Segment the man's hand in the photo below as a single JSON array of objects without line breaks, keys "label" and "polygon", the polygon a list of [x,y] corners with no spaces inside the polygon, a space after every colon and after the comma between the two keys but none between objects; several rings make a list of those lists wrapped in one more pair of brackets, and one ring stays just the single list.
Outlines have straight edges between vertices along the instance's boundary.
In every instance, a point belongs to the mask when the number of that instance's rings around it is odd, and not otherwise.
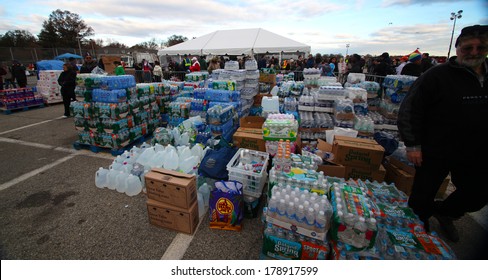
[{"label": "man's hand", "polygon": [[416,166],[421,166],[422,160],[422,152],[419,150],[415,151],[407,151],[407,159]]}]

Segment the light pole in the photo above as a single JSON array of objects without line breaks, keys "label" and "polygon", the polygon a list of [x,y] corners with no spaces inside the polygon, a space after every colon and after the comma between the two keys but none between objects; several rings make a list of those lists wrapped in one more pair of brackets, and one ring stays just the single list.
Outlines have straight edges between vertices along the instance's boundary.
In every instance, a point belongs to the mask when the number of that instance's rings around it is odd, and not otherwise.
[{"label": "light pole", "polygon": [[350,46],[350,45],[348,42],[346,45],[346,58],[348,54],[348,49]]},{"label": "light pole", "polygon": [[463,10],[460,10],[456,13],[452,12],[451,15],[450,20],[454,20],[452,32],[450,42],[449,49],[447,57],[448,60],[450,56],[451,47],[453,38],[454,31],[455,29],[456,21],[457,19],[462,17],[461,13],[462,15]]},{"label": "light pole", "polygon": [[75,37],[77,38],[79,47],[80,55],[81,56],[83,57],[81,48],[81,44],[80,41],[81,37],[77,36],[79,37]]}]

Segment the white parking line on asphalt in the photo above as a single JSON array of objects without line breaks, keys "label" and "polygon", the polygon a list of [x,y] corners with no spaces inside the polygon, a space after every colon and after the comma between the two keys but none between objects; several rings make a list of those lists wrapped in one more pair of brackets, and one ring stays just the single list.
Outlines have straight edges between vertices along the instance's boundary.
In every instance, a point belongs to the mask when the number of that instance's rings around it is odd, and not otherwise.
[{"label": "white parking line on asphalt", "polygon": [[186,252],[191,242],[198,231],[201,224],[208,215],[204,214],[200,216],[199,223],[197,226],[193,235],[186,234],[182,233],[178,233],[166,250],[164,254],[160,260],[181,260]]},{"label": "white parking line on asphalt", "polygon": [[12,132],[19,130],[20,130],[34,126],[50,122],[56,120],[60,119],[63,117],[59,117],[57,118],[40,122],[24,126],[9,130],[8,131],[0,132],[0,135],[6,134]]},{"label": "white parking line on asphalt", "polygon": [[29,172],[18,177],[12,180],[1,185],[0,186],[0,191],[4,190],[12,186],[30,178],[53,167],[73,158],[76,155],[72,154],[58,160],[50,164],[46,165],[42,167]]},{"label": "white parking line on asphalt", "polygon": [[176,235],[176,236],[168,247],[161,259],[162,260],[181,260],[186,251],[190,244],[193,239],[194,235],[191,235],[180,233]]},{"label": "white parking line on asphalt", "polygon": [[115,157],[111,154],[107,153],[94,153],[88,150],[78,150],[71,148],[57,147],[50,145],[43,144],[24,141],[22,140],[11,139],[11,138],[0,137],[0,142],[3,142],[23,145],[28,146],[45,149],[51,149],[57,151],[76,154],[79,155],[85,155],[87,156],[108,159],[112,159]]}]

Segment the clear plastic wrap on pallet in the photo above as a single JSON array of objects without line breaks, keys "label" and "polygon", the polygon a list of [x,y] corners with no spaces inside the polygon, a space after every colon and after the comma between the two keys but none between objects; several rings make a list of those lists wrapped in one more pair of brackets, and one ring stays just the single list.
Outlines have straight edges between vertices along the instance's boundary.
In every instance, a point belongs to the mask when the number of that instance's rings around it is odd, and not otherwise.
[{"label": "clear plastic wrap on pallet", "polygon": [[321,195],[316,192],[311,192],[306,189],[298,187],[293,187],[289,185],[283,186],[279,184],[273,187],[271,196],[268,201],[268,205],[266,209],[266,221],[284,228],[294,229],[297,233],[323,241],[325,241],[331,224],[332,211],[332,207],[326,195]]},{"label": "clear plastic wrap on pallet", "polygon": [[380,183],[376,181],[370,182],[372,181],[358,179],[357,181],[358,185],[364,187],[367,191],[368,196],[376,203],[393,204],[400,206],[407,206],[408,196],[403,192],[397,189],[394,184],[389,184],[385,182]]},{"label": "clear plastic wrap on pallet", "polygon": [[367,190],[365,187],[356,185],[352,180],[345,183],[334,183],[331,189],[331,200],[334,211],[333,221],[331,231],[332,239],[348,244],[359,250],[373,247],[374,245],[377,232],[377,223],[373,209],[374,202],[367,196]]},{"label": "clear plastic wrap on pallet", "polygon": [[413,76],[403,75],[387,75],[383,81],[383,87],[398,90],[407,90],[407,92],[409,88],[417,78],[417,77]]}]

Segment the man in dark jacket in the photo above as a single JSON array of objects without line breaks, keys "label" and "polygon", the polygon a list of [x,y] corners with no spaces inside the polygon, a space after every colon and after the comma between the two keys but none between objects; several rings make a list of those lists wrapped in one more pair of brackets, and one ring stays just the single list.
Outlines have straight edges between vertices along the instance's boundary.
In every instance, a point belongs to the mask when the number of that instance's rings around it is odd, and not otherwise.
[{"label": "man in dark jacket", "polygon": [[98,66],[98,64],[96,60],[93,60],[90,54],[87,54],[85,57],[84,62],[81,67],[80,69],[80,73],[91,73],[94,68]]},{"label": "man in dark jacket", "polygon": [[[486,184],[486,178],[488,151],[486,139],[480,135],[488,129],[488,61],[488,25],[477,25],[463,28],[455,44],[457,56],[452,57],[446,63],[433,67],[415,81],[400,107],[398,118],[399,133],[407,148],[407,159],[417,166],[412,191],[408,204],[424,223],[427,229],[431,215],[436,217],[447,238],[455,242],[459,240],[459,234],[453,222],[468,212],[478,211],[488,203],[488,188]],[[444,201],[433,201],[442,182],[449,174],[456,189]]]},{"label": "man in dark jacket", "polygon": [[77,72],[74,70],[69,62],[68,62],[63,65],[63,71],[60,75],[58,79],[58,83],[61,87],[61,93],[63,101],[64,107],[64,114],[61,118],[66,118],[70,117],[70,106],[71,100],[75,100],[75,94],[76,80]]},{"label": "man in dark jacket", "polygon": [[14,81],[15,79],[17,83],[19,87],[19,88],[23,88],[27,86],[27,80],[26,71],[26,67],[16,60],[13,61],[12,70],[12,74]]},{"label": "man in dark jacket", "polygon": [[421,56],[420,52],[416,51],[409,55],[409,63],[406,64],[403,68],[401,72],[401,75],[406,75],[419,77],[422,73],[421,60]]}]

